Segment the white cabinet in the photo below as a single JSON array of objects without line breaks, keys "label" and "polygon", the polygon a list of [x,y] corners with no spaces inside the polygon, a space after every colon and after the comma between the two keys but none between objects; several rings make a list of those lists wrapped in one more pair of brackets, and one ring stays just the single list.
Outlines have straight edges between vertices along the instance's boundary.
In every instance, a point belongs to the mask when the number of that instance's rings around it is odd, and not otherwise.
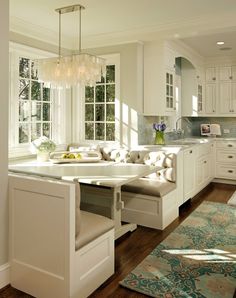
[{"label": "white cabinet", "polygon": [[207,185],[213,178],[213,162],[214,148],[214,144],[212,143],[206,143],[208,144],[203,144],[198,146],[197,150],[196,167],[196,181],[195,192],[197,193]]},{"label": "white cabinet", "polygon": [[214,169],[213,165],[214,159],[213,160],[214,152],[214,142],[209,143],[196,145],[188,149],[184,150],[183,157],[183,178],[184,202],[194,196],[211,182],[214,176],[213,168]]},{"label": "white cabinet", "polygon": [[231,141],[217,140],[216,143],[216,178],[232,179],[235,180],[236,178],[236,151],[235,153],[236,145],[236,141]]},{"label": "white cabinet", "polygon": [[183,157],[183,180],[184,202],[193,197],[195,190],[195,168],[196,152],[194,147],[184,150]]},{"label": "white cabinet", "polygon": [[229,114],[236,113],[236,66],[223,66],[219,68],[219,113],[222,114]]},{"label": "white cabinet", "polygon": [[216,67],[212,67],[206,68],[205,75],[205,114],[208,115],[231,116],[236,114],[236,66],[218,66]]},{"label": "white cabinet", "polygon": [[217,71],[216,67],[208,67],[210,68],[206,68],[205,75],[205,113],[208,114],[215,114],[217,109],[217,83],[216,85],[217,79]]},{"label": "white cabinet", "polygon": [[208,67],[207,69],[206,67],[205,80],[206,78],[206,83],[215,83],[216,81],[216,76],[217,70],[216,72],[216,67]]},{"label": "white cabinet", "polygon": [[169,116],[176,114],[175,93],[175,54],[165,43],[155,42],[150,42],[145,44],[144,49],[144,115]]},{"label": "white cabinet", "polygon": [[205,90],[205,113],[208,114],[215,114],[216,112],[216,84],[214,83],[206,83]]}]

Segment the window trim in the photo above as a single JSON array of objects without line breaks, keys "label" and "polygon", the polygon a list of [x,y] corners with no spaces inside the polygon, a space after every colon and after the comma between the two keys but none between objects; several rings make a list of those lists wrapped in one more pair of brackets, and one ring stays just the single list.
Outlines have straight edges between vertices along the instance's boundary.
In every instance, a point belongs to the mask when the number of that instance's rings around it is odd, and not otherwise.
[{"label": "window trim", "polygon": [[[58,56],[56,54],[16,43],[10,42],[9,54],[10,62],[9,60],[10,66],[9,89],[9,102],[10,106],[9,111],[9,158],[32,156],[30,149],[29,143],[25,144],[18,144],[18,124],[19,110],[18,112],[19,105],[15,103],[18,98],[18,90],[16,87],[18,84],[19,77],[15,70],[19,67],[19,57],[26,57],[30,59],[45,58]],[[52,138],[57,144],[57,149],[65,150],[68,138],[66,128],[67,127],[66,120],[70,111],[70,104],[68,109],[66,109],[66,102],[68,99],[71,103],[71,95],[69,94],[67,99],[67,94],[66,90],[61,90],[51,89],[51,93],[53,97],[58,96],[59,98],[58,102],[53,101],[52,104],[53,108],[51,112],[52,118],[57,120],[52,122]],[[57,121],[63,122],[66,125],[63,125],[63,131],[60,131],[60,137],[57,133],[58,129]],[[61,107],[61,111],[65,111],[64,116],[58,112]]]}]

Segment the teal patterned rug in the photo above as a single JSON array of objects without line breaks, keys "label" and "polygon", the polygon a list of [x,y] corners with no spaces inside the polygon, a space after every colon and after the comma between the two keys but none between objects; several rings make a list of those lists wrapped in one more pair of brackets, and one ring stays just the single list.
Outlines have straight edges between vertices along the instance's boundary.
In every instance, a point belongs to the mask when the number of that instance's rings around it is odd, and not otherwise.
[{"label": "teal patterned rug", "polygon": [[169,298],[232,298],[236,287],[236,208],[225,204],[209,202],[204,202],[184,221],[133,270],[120,284],[125,287],[152,297]]}]

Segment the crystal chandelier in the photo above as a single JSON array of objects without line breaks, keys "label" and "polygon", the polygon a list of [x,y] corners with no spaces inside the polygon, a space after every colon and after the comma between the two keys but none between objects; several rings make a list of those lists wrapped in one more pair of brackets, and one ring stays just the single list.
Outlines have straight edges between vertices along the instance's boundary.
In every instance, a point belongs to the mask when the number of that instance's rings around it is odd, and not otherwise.
[{"label": "crystal chandelier", "polygon": [[[86,86],[94,86],[97,82],[101,81],[101,76],[105,74],[106,68],[105,59],[96,56],[81,52],[81,10],[86,8],[79,4],[69,6],[56,9],[55,11],[59,13],[59,42],[58,57],[42,59],[38,59],[36,63],[38,71],[38,75],[39,81],[44,82],[46,86],[53,88],[64,87],[70,87],[78,84]],[[68,56],[61,56],[61,14],[73,12],[79,10],[79,49],[78,53]]]}]

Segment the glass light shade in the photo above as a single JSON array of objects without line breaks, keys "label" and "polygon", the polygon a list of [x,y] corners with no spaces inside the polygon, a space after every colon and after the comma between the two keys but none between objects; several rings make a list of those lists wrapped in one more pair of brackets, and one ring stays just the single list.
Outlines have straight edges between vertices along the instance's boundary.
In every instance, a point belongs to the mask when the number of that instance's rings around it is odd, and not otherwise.
[{"label": "glass light shade", "polygon": [[84,53],[68,56],[43,59],[37,60],[38,77],[39,81],[44,82],[46,87],[57,88],[64,87],[68,88],[74,85],[80,84],[86,86],[94,86],[96,83],[101,81],[101,76],[105,75],[106,69],[105,59],[99,57]]}]

